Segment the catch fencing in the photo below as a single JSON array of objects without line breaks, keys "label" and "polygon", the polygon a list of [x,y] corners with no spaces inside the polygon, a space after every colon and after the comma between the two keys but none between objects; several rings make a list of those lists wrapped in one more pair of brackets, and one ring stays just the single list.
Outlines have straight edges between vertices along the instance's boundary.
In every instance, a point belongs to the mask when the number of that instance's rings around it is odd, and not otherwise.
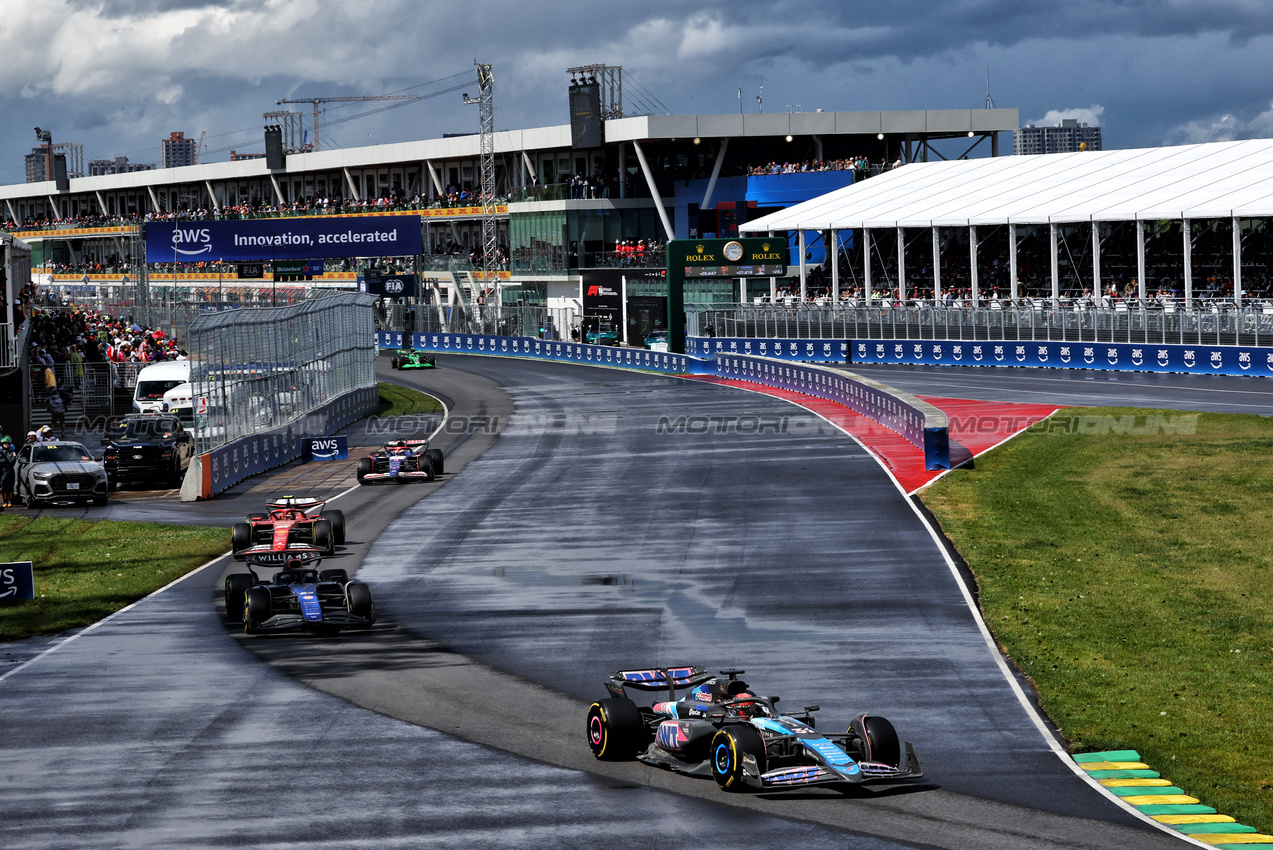
[{"label": "catch fencing", "polygon": [[686,306],[688,335],[748,339],[813,339],[982,341],[1019,342],[1035,341],[1156,345],[1263,346],[1273,345],[1273,301],[1251,301],[1239,306],[1227,301],[1157,302],[1130,300],[1109,305],[1035,299],[1020,301],[983,301],[976,308],[968,304],[935,305],[930,302],[893,303],[888,301],[827,303],[807,302]]},{"label": "catch fencing", "polygon": [[[322,436],[374,410],[378,400],[375,366],[376,350],[371,296],[359,293],[339,293],[285,307],[241,310],[201,315],[190,324],[188,336],[195,415],[196,450],[203,461],[201,495],[208,496],[250,475],[299,456],[301,436]],[[270,450],[261,452],[262,435]]]}]

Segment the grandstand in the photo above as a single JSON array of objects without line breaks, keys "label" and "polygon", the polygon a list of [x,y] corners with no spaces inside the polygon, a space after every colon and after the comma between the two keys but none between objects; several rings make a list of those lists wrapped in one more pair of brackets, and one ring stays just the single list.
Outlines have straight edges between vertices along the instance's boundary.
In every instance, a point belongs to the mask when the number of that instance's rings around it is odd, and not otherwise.
[{"label": "grandstand", "polygon": [[[64,192],[51,182],[0,186],[0,214],[10,232],[31,244],[36,280],[119,303],[138,280],[137,227],[151,220],[288,218],[321,215],[365,216],[407,212],[420,216],[424,256],[396,261],[392,269],[421,274],[427,299],[550,308],[560,329],[576,325],[593,284],[617,282],[630,298],[649,297],[650,283],[624,284],[632,269],[662,267],[661,245],[669,239],[732,235],[748,220],[882,173],[897,162],[921,161],[936,155],[935,142],[998,154],[999,134],[1018,129],[1016,109],[643,116],[606,119],[600,146],[575,149],[569,124],[494,133],[499,257],[495,279],[484,279],[475,253],[481,244],[480,137],[475,134],[386,145],[287,155],[283,168],[270,170],[265,160],[249,160],[72,179]],[[209,257],[206,263],[149,269],[150,293],[139,300],[171,298],[176,289],[204,304],[253,303],[277,298],[281,287],[238,277],[237,268]],[[316,287],[353,288],[367,260],[330,257],[322,274],[286,298]],[[719,281],[704,281],[695,298],[726,297]]]}]

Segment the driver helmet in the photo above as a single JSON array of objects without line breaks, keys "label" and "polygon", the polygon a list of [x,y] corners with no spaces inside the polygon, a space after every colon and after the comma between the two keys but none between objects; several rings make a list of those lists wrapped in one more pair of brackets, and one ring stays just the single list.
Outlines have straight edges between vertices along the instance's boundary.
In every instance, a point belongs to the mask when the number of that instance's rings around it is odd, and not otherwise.
[{"label": "driver helmet", "polygon": [[731,708],[743,717],[750,718],[761,716],[767,716],[768,712],[762,704],[756,699],[755,695],[743,690],[734,696]]}]

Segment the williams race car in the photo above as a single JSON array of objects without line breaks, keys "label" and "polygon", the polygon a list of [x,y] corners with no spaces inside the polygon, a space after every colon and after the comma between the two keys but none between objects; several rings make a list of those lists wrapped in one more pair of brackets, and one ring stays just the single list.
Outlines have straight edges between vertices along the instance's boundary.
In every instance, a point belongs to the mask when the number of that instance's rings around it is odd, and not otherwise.
[{"label": "williams race car", "polygon": [[382,481],[403,481],[418,480],[431,481],[444,472],[444,459],[441,450],[428,448],[428,440],[399,440],[390,443],[366,457],[359,460],[356,476],[360,485]]},{"label": "williams race car", "polygon": [[[844,734],[823,734],[815,730],[813,715],[818,706],[808,706],[794,716],[782,716],[775,707],[779,697],[755,695],[739,677],[744,670],[722,670],[723,682],[699,666],[617,671],[605,684],[612,697],[594,703],[587,712],[587,743],[596,758],[606,760],[633,759],[688,775],[712,776],[722,790],[781,789],[833,783],[859,783],[919,779],[924,771],[911,743],[901,743],[889,720],[869,713],[857,716]],[[627,696],[626,689],[666,692],[668,700],[641,707]],[[689,692],[677,699],[678,688]]]},{"label": "williams race car", "polygon": [[325,500],[287,496],[275,499],[267,504],[267,513],[248,515],[247,522],[235,523],[232,529],[232,548],[235,559],[244,560],[253,555],[257,563],[285,564],[290,555],[297,553],[310,553],[316,555],[331,555],[345,540],[345,523],[343,512],[337,510],[323,511]]},{"label": "williams race car", "polygon": [[283,569],[266,579],[257,574],[255,566],[270,566],[259,562],[260,554],[247,557],[249,573],[227,575],[224,592],[227,617],[234,619],[240,617],[247,634],[302,629],[324,634],[334,634],[345,628],[360,630],[370,629],[377,619],[370,589],[365,583],[350,580],[344,569],[318,570],[320,559],[311,552],[289,553]]},{"label": "williams race car", "polygon": [[436,368],[434,354],[409,349],[402,349],[391,357],[391,368],[399,370],[431,369]]}]

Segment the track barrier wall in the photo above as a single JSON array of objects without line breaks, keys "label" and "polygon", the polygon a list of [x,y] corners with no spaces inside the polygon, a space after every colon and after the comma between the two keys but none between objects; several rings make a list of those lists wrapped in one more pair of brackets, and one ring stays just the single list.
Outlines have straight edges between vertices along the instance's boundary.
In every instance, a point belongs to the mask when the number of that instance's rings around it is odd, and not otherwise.
[{"label": "track barrier wall", "polygon": [[728,353],[813,363],[899,364],[961,366],[1000,366],[1203,374],[1273,376],[1273,347],[1042,341],[983,341],[891,339],[783,339],[690,337],[687,341],[687,352],[699,358]]},{"label": "track barrier wall", "polygon": [[[192,479],[198,483],[200,492],[189,497],[207,499],[250,477],[300,457],[305,439],[312,434],[330,434],[379,408],[379,388],[373,385],[348,392],[285,425],[242,437],[232,442],[215,448],[197,458],[199,468],[193,479],[188,474],[187,485]],[[187,486],[183,485],[182,499],[187,497]]]},{"label": "track barrier wall", "polygon": [[[718,354],[702,357],[634,349],[539,340],[534,338],[457,334],[381,331],[376,334],[378,347],[399,350],[408,343],[417,350],[440,353],[480,354],[519,357],[685,375],[700,375],[759,384],[809,395],[839,403],[893,430],[924,452],[926,469],[949,469],[950,459],[947,418],[941,410],[913,396],[864,377],[813,365],[742,355]],[[844,362],[842,353],[834,362]]]},{"label": "track barrier wall", "polygon": [[1029,342],[971,342],[892,340],[851,340],[851,363],[1035,367],[1166,373],[1273,376],[1273,348],[1160,344]]}]

